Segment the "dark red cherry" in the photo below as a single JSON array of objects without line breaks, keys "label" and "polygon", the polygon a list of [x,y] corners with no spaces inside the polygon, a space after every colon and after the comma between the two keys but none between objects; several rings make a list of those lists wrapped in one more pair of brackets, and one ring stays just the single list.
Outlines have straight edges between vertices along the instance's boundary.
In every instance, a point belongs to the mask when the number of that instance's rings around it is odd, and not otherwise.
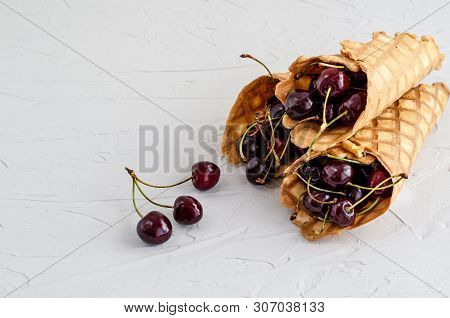
[{"label": "dark red cherry", "polygon": [[330,96],[333,97],[340,95],[349,89],[350,85],[350,77],[346,74],[344,70],[337,68],[326,68],[322,72],[318,78],[316,86],[317,86],[317,89],[322,96],[326,96],[329,86],[331,89]]},{"label": "dark red cherry", "polygon": [[342,161],[334,160],[324,165],[321,172],[322,180],[327,184],[333,188],[340,188],[344,186],[353,179],[355,172],[353,167],[348,163]]},{"label": "dark red cherry", "polygon": [[195,188],[202,190],[207,190],[213,188],[218,182],[220,178],[220,168],[215,164],[211,162],[205,161],[200,161],[192,166],[192,182]]},{"label": "dark red cherry", "polygon": [[[383,181],[388,178],[389,178],[389,173],[383,168],[379,168],[381,169],[375,170],[369,175],[367,186],[371,188],[373,188],[380,184]],[[384,198],[389,197],[392,193],[392,187],[389,188],[375,191],[372,196],[375,197],[380,197]],[[382,185],[382,187],[392,184],[392,183],[393,182],[389,181]]]},{"label": "dark red cherry", "polygon": [[307,181],[311,178],[310,183],[312,184],[316,184],[320,182],[321,178],[321,169],[317,166],[314,165],[310,163],[305,163],[299,168],[299,172],[302,177]]},{"label": "dark red cherry", "polygon": [[259,158],[265,157],[267,144],[266,140],[262,137],[261,133],[253,135],[248,134],[244,137],[239,138],[237,142],[237,151],[239,154],[239,150],[241,139],[242,141],[242,151],[244,156],[248,160],[254,157],[261,157]]},{"label": "dark red cherry", "polygon": [[169,240],[172,234],[172,225],[169,219],[165,215],[161,213],[156,211],[152,211],[145,216],[138,222],[137,227],[137,233],[141,239],[145,242],[149,244],[161,244]]},{"label": "dark red cherry", "polygon": [[175,221],[181,224],[187,225],[191,225],[197,223],[202,219],[203,213],[203,209],[201,204],[194,198],[190,196],[179,196],[175,201],[174,205],[173,214]]},{"label": "dark red cherry", "polygon": [[253,158],[248,161],[246,168],[246,177],[249,182],[255,185],[263,185],[267,183],[273,176],[271,160],[265,160],[258,158]]},{"label": "dark red cherry", "polygon": [[286,112],[289,117],[295,120],[300,120],[317,115],[318,111],[318,104],[314,102],[309,93],[301,90],[296,89],[291,91],[287,96],[286,101]]},{"label": "dark red cherry", "polygon": [[363,91],[357,91],[345,97],[339,104],[338,109],[339,115],[347,111],[347,114],[343,116],[340,120],[343,124],[350,125],[354,124],[364,110],[366,105],[367,93]]},{"label": "dark red cherry", "polygon": [[309,194],[304,195],[303,200],[303,204],[304,206],[312,216],[319,217],[325,217],[327,211],[330,205],[324,204],[322,204],[312,199],[313,196],[316,200],[324,202],[328,202],[332,201],[332,197],[329,195],[325,193],[316,191],[311,191],[312,198]]},{"label": "dark red cherry", "polygon": [[270,115],[272,119],[280,118],[284,115],[285,111],[285,107],[283,103],[275,96],[272,96],[267,102],[267,106],[270,111]]},{"label": "dark red cherry", "polygon": [[285,111],[285,106],[280,101],[280,103],[274,106],[270,109],[270,115],[272,119],[278,119],[282,117],[284,115]]},{"label": "dark red cherry", "polygon": [[[326,107],[326,111],[325,116],[326,114],[326,119],[327,123],[331,122],[332,120],[338,116],[338,112],[337,112],[335,104],[331,102],[328,100]],[[323,114],[324,102],[322,102],[321,105],[319,115],[320,119],[322,119]]]},{"label": "dark red cherry", "polygon": [[362,189],[354,187],[350,187],[346,192],[346,196],[352,203],[356,203],[357,202],[364,197],[365,193],[366,194]]},{"label": "dark red cherry", "polygon": [[[280,157],[283,152],[284,149],[286,144],[286,141],[281,138],[277,137],[274,137],[274,150],[278,157]],[[271,150],[271,146],[270,141],[267,145],[267,152]]]},{"label": "dark red cherry", "polygon": [[329,219],[338,226],[345,227],[350,225],[354,223],[355,217],[355,213],[354,209],[349,209],[352,205],[351,201],[347,199],[339,199],[335,204],[331,205],[329,215]]},{"label": "dark red cherry", "polygon": [[367,75],[361,70],[362,71],[354,72],[347,72],[348,76],[349,74],[351,85],[352,87],[361,88],[366,88],[367,86]]}]

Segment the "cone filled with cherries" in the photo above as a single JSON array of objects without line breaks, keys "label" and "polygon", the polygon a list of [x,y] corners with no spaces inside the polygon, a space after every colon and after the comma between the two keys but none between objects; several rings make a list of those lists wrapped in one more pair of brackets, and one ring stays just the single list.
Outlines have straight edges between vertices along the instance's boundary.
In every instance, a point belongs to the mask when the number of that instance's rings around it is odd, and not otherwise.
[{"label": "cone filled with cherries", "polygon": [[281,187],[280,198],[283,205],[293,210],[291,220],[300,227],[303,235],[310,240],[315,240],[363,225],[384,213],[389,207],[399,192],[405,179],[427,136],[435,126],[444,109],[449,97],[449,88],[443,83],[436,83],[430,86],[423,84],[412,89],[352,137],[325,151],[312,151],[309,157],[300,158],[288,168]]},{"label": "cone filled with cherries", "polygon": [[[444,58],[433,38],[429,36],[418,37],[408,33],[397,33],[393,38],[382,32],[376,32],[368,43],[361,43],[348,40],[342,41],[340,54],[311,57],[301,56],[289,66],[290,75],[288,79],[279,83],[276,88],[276,96],[286,105],[286,114],[283,120],[285,127],[292,129],[292,142],[298,147],[318,151],[323,151],[349,138],[379,115],[409,90],[422,81],[424,77],[432,71],[439,68]],[[307,89],[303,88],[308,81],[310,83]],[[309,117],[313,120],[304,120]]]}]

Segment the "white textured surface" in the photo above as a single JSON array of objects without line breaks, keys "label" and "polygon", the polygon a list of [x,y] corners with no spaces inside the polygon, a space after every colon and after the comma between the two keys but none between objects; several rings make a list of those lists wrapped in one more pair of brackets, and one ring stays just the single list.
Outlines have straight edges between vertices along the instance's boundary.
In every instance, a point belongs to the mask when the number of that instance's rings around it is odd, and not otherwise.
[{"label": "white textured surface", "polygon": [[[298,54],[336,53],[340,39],[368,40],[371,31],[403,31],[412,26],[411,32],[434,35],[445,54],[449,53],[449,5],[418,24],[427,15],[443,5],[446,1],[389,1],[382,3],[344,0],[338,1],[148,1],[8,0],[0,4],[0,295],[19,296],[132,296],[189,297],[204,296],[368,296],[379,297],[402,296],[439,297],[450,295],[450,115],[446,111],[415,164],[411,178],[392,209],[399,217],[390,212],[366,226],[341,236],[316,243],[306,242],[289,221],[289,212],[279,205],[276,188],[257,189],[246,183],[239,169],[225,175],[216,189],[206,193],[195,193],[189,184],[164,193],[163,198],[168,203],[181,193],[192,193],[203,203],[206,215],[201,223],[190,228],[174,225],[174,237],[163,246],[149,247],[140,241],[135,232],[136,216],[131,213],[130,181],[123,169],[124,165],[137,166],[138,124],[179,125],[176,120],[94,65],[96,63],[197,129],[203,124],[222,125],[240,88],[264,71],[257,65],[237,58],[241,52],[250,52],[267,62],[273,71],[283,71]],[[449,80],[450,65],[447,61],[441,71],[433,73],[426,81]],[[87,61],[22,17],[18,12],[92,61]],[[159,173],[151,175],[155,181],[177,180],[179,175]]]}]

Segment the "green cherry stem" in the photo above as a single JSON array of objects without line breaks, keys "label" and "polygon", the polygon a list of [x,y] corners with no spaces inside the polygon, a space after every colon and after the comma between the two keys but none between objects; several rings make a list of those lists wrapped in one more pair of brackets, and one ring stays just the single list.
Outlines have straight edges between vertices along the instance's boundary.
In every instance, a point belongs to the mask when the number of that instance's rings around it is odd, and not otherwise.
[{"label": "green cherry stem", "polygon": [[242,136],[239,143],[239,154],[242,161],[245,162],[247,161],[247,159],[244,154],[243,151],[242,146],[243,148],[243,141],[246,136],[252,128],[256,126],[258,123],[259,122],[254,122],[256,123],[251,124],[246,130]]},{"label": "green cherry stem", "polygon": [[323,110],[322,115],[322,120],[323,124],[327,125],[326,116],[326,109],[328,105],[327,104],[329,96],[331,92],[332,87],[330,85],[327,90],[326,96],[325,98]]},{"label": "green cherry stem", "polygon": [[355,214],[358,216],[368,212],[374,208],[379,202],[380,201],[380,197],[377,197],[377,198],[370,206],[363,210]]},{"label": "green cherry stem", "polygon": [[145,182],[137,177],[133,170],[127,167],[125,167],[125,169],[135,181],[144,185],[154,188],[169,188],[177,186],[185,183],[193,179],[193,177],[192,176],[186,179],[176,183],[169,185],[162,186],[160,185],[156,185]]},{"label": "green cherry stem", "polygon": [[[347,185],[358,188],[366,190],[384,190],[390,188],[401,181],[402,179],[401,177],[400,179],[396,180],[393,184],[381,187],[374,187],[374,188],[362,186],[351,183],[352,182],[347,183]],[[399,177],[402,175],[398,175],[391,178]]]},{"label": "green cherry stem", "polygon": [[346,162],[362,165],[367,165],[365,164],[364,164],[356,160],[353,160],[349,159],[336,156],[329,154],[324,155],[329,158],[330,158]]},{"label": "green cherry stem", "polygon": [[316,202],[321,204],[330,205],[331,205],[337,202],[337,198],[335,198],[331,201],[322,201],[315,198],[314,197],[311,192],[310,189],[311,183],[310,185],[311,177],[309,177],[307,183],[307,192],[311,199]]},{"label": "green cherry stem", "polygon": [[349,112],[347,111],[346,111],[341,114],[328,123],[324,129],[323,128],[322,130],[323,124],[320,129],[314,138],[306,153],[306,157],[308,158],[312,149],[313,146],[316,142],[325,129],[330,126],[335,122],[344,116]]},{"label": "green cherry stem", "polygon": [[241,54],[240,57],[243,58],[247,58],[251,59],[255,61],[264,67],[267,71],[272,79],[274,79],[273,75],[269,69],[266,65],[256,58],[249,54]]},{"label": "green cherry stem", "polygon": [[137,208],[135,200],[135,187],[136,187],[144,198],[151,203],[157,206],[165,208],[172,208],[174,207],[170,205],[166,205],[158,203],[149,198],[143,191],[139,185],[137,178],[133,170],[126,168],[127,171],[130,175],[132,179],[133,184],[132,193],[133,203],[136,211],[142,218],[143,216],[142,215]]},{"label": "green cherry stem", "polygon": [[[344,195],[345,197],[345,193],[344,192],[340,192],[328,190],[317,187],[311,184],[310,183],[310,187],[318,191],[329,193],[340,195]],[[305,184],[309,184],[308,183],[300,174],[296,173],[293,174],[297,175]]]},{"label": "green cherry stem", "polygon": [[135,193],[136,183],[133,179],[132,186],[132,200],[134,208],[137,214],[142,218],[144,217],[140,211],[139,210],[137,206],[135,198]]},{"label": "green cherry stem", "polygon": [[393,179],[394,178],[401,178],[389,186],[387,187],[392,187],[397,183],[403,179],[406,179],[406,175],[402,173],[397,175],[396,175],[388,178],[379,183],[376,187],[372,188],[367,194],[358,201],[349,207],[348,206],[348,210],[354,209],[356,206],[360,204],[365,200],[373,193],[376,191],[381,189],[383,184],[384,184]]}]

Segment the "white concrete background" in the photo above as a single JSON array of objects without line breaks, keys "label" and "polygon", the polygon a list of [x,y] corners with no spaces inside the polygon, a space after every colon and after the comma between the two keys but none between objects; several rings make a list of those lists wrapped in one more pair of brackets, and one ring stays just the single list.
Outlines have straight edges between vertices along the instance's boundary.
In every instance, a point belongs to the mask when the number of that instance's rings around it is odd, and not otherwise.
[{"label": "white concrete background", "polygon": [[[193,227],[174,226],[174,237],[162,246],[150,247],[141,242],[134,231],[138,217],[132,213],[129,179],[122,167],[138,165],[138,129],[141,124],[178,126],[179,122],[144,98],[143,94],[197,130],[203,124],[222,125],[237,94],[244,85],[264,72],[257,64],[237,58],[241,52],[249,52],[261,58],[275,71],[286,70],[291,61],[300,54],[335,53],[340,39],[368,40],[370,31],[384,30],[390,33],[406,30],[419,34],[433,34],[445,54],[449,53],[449,6],[443,1],[293,1],[223,1],[211,0],[161,1],[1,0],[0,8],[0,295],[11,297],[113,297],[202,297],[213,296],[260,297],[308,297],[331,296],[378,297],[447,297],[450,293],[450,119],[448,109],[427,142],[411,173],[411,178],[391,211],[368,225],[341,236],[315,243],[306,242],[289,220],[289,212],[280,206],[276,187],[256,188],[246,183],[240,168],[225,174],[218,187],[209,192],[197,193],[189,184],[165,193],[156,190],[148,192],[168,203],[181,194],[193,194],[204,204],[205,220]],[[164,173],[161,167],[156,173],[142,175],[157,182],[175,181],[184,175],[179,172]],[[429,76],[425,81],[449,81],[450,62],[446,61],[442,69]],[[219,150],[219,142],[212,138],[212,147]],[[197,145],[196,155],[208,154]],[[172,151],[174,145],[169,143],[160,147]]]}]

